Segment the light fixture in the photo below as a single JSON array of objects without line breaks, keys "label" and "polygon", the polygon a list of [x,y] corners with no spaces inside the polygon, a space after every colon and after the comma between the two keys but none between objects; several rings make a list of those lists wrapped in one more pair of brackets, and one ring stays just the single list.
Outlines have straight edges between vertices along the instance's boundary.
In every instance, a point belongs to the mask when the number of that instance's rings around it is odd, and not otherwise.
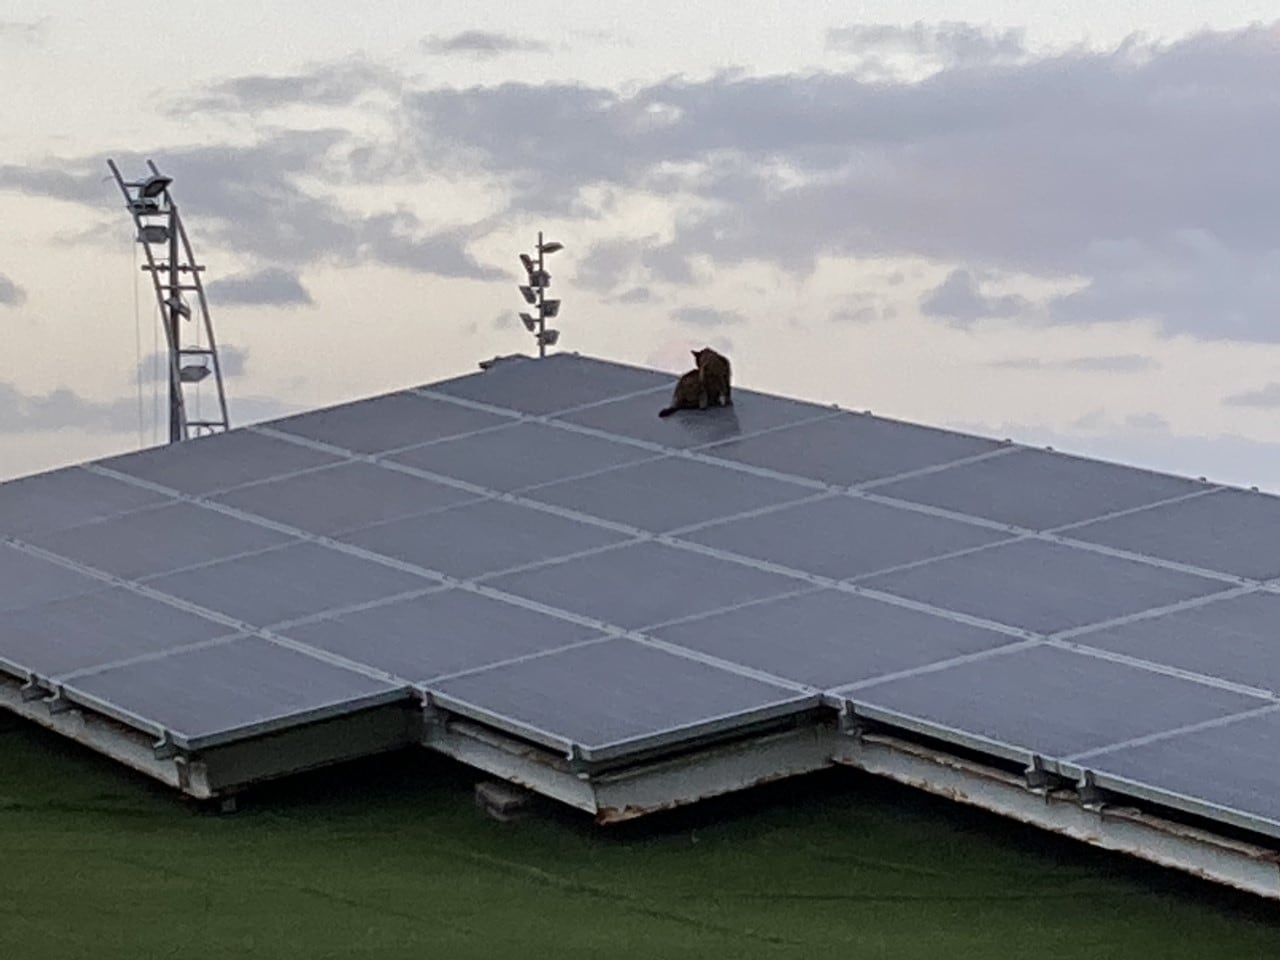
[{"label": "light fixture", "polygon": [[154,174],[146,179],[140,186],[138,195],[142,198],[151,199],[158,197],[163,193],[173,181],[172,178],[159,174]]},{"label": "light fixture", "polygon": [[185,383],[199,383],[211,373],[209,366],[195,364],[181,367],[179,373],[180,380]]},{"label": "light fixture", "polygon": [[190,307],[175,296],[166,299],[166,305],[186,319],[190,319],[191,315],[191,311]]},{"label": "light fixture", "polygon": [[549,242],[542,243],[539,248],[545,254],[553,253],[563,249],[563,244],[555,241],[547,241]]},{"label": "light fixture", "polygon": [[529,281],[531,286],[535,288],[545,289],[550,287],[551,283],[550,274],[544,270],[536,270],[530,274]]},{"label": "light fixture", "polygon": [[526,302],[531,305],[537,303],[537,298],[531,286],[521,285],[519,289]]},{"label": "light fixture", "polygon": [[538,325],[538,319],[525,312],[521,312],[519,315],[528,332],[533,333]]},{"label": "light fixture", "polygon": [[542,314],[544,318],[552,318],[557,316],[560,305],[560,300],[544,300],[542,303]]},{"label": "light fixture", "polygon": [[558,340],[560,332],[556,329],[552,329],[548,328],[539,333],[537,339],[541,346],[554,346]]},{"label": "light fixture", "polygon": [[535,271],[536,267],[534,262],[528,254],[520,253],[519,257],[527,273],[531,274]]},{"label": "light fixture", "polygon": [[145,243],[164,243],[168,241],[170,235],[167,227],[160,224],[149,224],[143,226],[140,231],[139,240]]}]

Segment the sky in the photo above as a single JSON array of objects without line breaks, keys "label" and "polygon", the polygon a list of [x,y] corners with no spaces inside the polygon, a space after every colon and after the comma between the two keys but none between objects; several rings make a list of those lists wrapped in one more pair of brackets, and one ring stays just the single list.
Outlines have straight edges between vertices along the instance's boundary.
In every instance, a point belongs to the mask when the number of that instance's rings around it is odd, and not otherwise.
[{"label": "sky", "polygon": [[163,442],[168,428],[154,359],[163,336],[132,225],[105,162],[115,157],[126,177],[143,177],[148,157],[168,176],[206,281],[235,426],[476,371],[479,360],[537,349],[519,321],[520,252],[530,252],[539,230],[565,246],[549,260],[563,350],[682,372],[691,350],[708,344],[731,356],[736,385],[1228,483],[1280,491],[1280,27],[1275,2],[1156,0],[841,2],[549,0],[513,17],[509,3],[299,1],[194,3],[167,22],[154,4],[8,0],[0,10],[0,89],[23,92],[0,100],[0,481]]}]

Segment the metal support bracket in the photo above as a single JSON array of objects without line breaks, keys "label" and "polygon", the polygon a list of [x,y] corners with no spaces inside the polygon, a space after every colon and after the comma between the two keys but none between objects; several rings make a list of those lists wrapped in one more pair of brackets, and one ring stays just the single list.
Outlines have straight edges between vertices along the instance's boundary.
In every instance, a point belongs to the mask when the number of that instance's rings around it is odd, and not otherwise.
[{"label": "metal support bracket", "polygon": [[58,686],[46,701],[46,705],[51,715],[55,715],[65,713],[73,709],[74,705],[65,696],[62,687]]},{"label": "metal support bracket", "polygon": [[1106,799],[1104,791],[1095,784],[1093,771],[1085,770],[1076,786],[1081,804],[1087,808],[1098,809],[1105,805]]},{"label": "metal support bracket", "polygon": [[32,674],[26,683],[20,687],[21,700],[25,703],[47,698],[50,694],[49,690],[41,685],[39,679],[36,675]]},{"label": "metal support bracket", "polygon": [[841,705],[838,716],[838,730],[843,735],[859,739],[866,733],[866,722],[855,713],[853,703],[845,700]]},{"label": "metal support bracket", "polygon": [[582,755],[581,747],[575,743],[569,746],[567,754],[569,772],[580,780],[584,781],[590,779],[589,765]]},{"label": "metal support bracket", "polygon": [[179,752],[178,747],[173,743],[170,731],[165,729],[158,740],[153,745],[153,752],[156,759],[162,761],[171,759],[177,756]]}]

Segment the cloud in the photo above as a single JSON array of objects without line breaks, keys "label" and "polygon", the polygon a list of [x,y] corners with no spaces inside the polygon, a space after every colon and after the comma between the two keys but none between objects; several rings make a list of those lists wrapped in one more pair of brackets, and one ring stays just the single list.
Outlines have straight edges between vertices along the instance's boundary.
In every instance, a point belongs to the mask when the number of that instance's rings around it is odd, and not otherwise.
[{"label": "cloud", "polygon": [[319,65],[308,72],[277,76],[251,75],[229,79],[215,84],[202,94],[173,101],[164,111],[170,116],[185,116],[194,111],[256,112],[296,104],[327,107],[348,106],[358,102],[371,92],[382,91],[395,94],[401,86],[401,77],[388,68],[357,58]]},{"label": "cloud", "polygon": [[66,388],[60,388],[46,394],[26,394],[11,383],[0,382],[0,433],[23,433],[72,428],[120,433],[136,430],[138,425],[138,406],[136,398],[125,398],[104,402],[87,399]]},{"label": "cloud", "polygon": [[[500,270],[479,264],[466,249],[484,227],[464,226],[427,231],[418,216],[404,209],[367,215],[349,212],[333,201],[301,187],[303,178],[343,183],[359,181],[351,161],[352,136],[343,130],[267,130],[255,144],[173,148],[157,159],[159,167],[174,180],[173,195],[197,247],[210,243],[293,267],[319,263],[347,266],[371,262],[442,277],[489,280],[504,276]],[[107,156],[101,155],[69,161],[50,161],[38,167],[0,166],[0,190],[10,189],[33,195],[54,197],[104,210],[115,187],[102,182]],[[123,175],[144,168],[145,154],[116,155]]]},{"label": "cloud", "polygon": [[1016,317],[1028,311],[1030,304],[1026,299],[1015,295],[992,297],[983,295],[973,274],[966,269],[954,269],[944,281],[921,301],[921,311],[926,315],[940,317],[961,326],[967,326],[977,321],[989,318]]},{"label": "cloud", "polygon": [[746,318],[741,314],[735,311],[729,311],[703,307],[688,307],[678,309],[672,312],[671,317],[676,323],[702,327],[717,327],[744,323]]},{"label": "cloud", "polygon": [[4,274],[0,272],[0,306],[19,306],[25,302],[26,298],[25,290]]},{"label": "cloud", "polygon": [[546,44],[509,34],[477,30],[469,30],[446,37],[431,36],[423,39],[422,48],[430,53],[440,55],[462,55],[480,59],[490,59],[504,54],[528,52],[546,53],[550,50]]},{"label": "cloud", "polygon": [[227,306],[258,305],[283,306],[313,305],[312,298],[294,272],[272,267],[250,273],[238,274],[215,280],[207,284],[206,291],[211,301]]},{"label": "cloud", "polygon": [[18,21],[0,20],[0,41],[13,41],[19,43],[35,45],[41,43],[46,39],[50,21],[50,17],[44,17],[34,21]]},{"label": "cloud", "polygon": [[963,22],[947,22],[928,24],[919,21],[909,26],[878,24],[860,24],[830,29],[826,33],[826,48],[830,50],[853,55],[875,66],[881,66],[886,58],[895,54],[906,54],[947,66],[976,65],[1014,62],[1027,57],[1023,29],[996,30]]},{"label": "cloud", "polygon": [[649,302],[655,298],[650,288],[643,286],[638,286],[629,288],[611,299],[611,302],[624,303],[628,304]]},{"label": "cloud", "polygon": [[992,361],[986,365],[995,368],[1023,370],[1062,370],[1083,372],[1124,373],[1140,372],[1158,368],[1159,364],[1150,355],[1130,354],[1084,356],[1054,360],[1043,360],[1033,357],[1010,358]]},{"label": "cloud", "polygon": [[1242,392],[1230,395],[1223,399],[1223,403],[1230,406],[1238,406],[1268,408],[1280,408],[1280,382],[1270,382],[1261,388]]}]

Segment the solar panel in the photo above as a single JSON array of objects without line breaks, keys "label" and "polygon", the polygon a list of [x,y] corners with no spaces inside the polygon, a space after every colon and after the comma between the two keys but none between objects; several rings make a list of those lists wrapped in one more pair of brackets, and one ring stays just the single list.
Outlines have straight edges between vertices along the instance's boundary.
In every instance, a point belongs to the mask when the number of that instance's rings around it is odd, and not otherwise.
[{"label": "solar panel", "polygon": [[313,720],[354,711],[409,695],[404,687],[322,661],[255,637],[243,637],[223,644],[209,645],[86,675],[66,682],[66,692],[123,719],[139,719],[171,734],[176,743],[194,750],[224,742],[234,734],[261,733],[288,720]]},{"label": "solar panel", "polygon": [[998,442],[875,417],[848,413],[835,415],[784,430],[724,442],[705,452],[716,457],[841,486],[856,485],[1002,449]]},{"label": "solar panel", "polygon": [[716,524],[685,534],[686,539],[713,547],[835,579],[856,577],[1009,539],[1005,532],[842,495],[835,495],[759,515]]},{"label": "solar panel", "polygon": [[1015,627],[1049,634],[1223,591],[1236,584],[1039,540],[1018,540],[961,556],[938,559],[906,570],[871,577],[861,582],[861,586]]},{"label": "solar panel", "polygon": [[619,746],[638,749],[721,729],[727,717],[734,724],[799,712],[815,703],[812,696],[675,655],[622,637],[496,667],[428,685],[438,702],[477,716],[502,718],[499,723],[532,740],[563,749],[577,744],[586,760],[606,760],[617,755]]},{"label": "solar panel", "polygon": [[231,632],[224,625],[126,589],[110,588],[0,614],[0,636],[4,636],[4,656],[21,669],[54,679],[72,672],[208,640]]},{"label": "solar panel", "polygon": [[461,589],[449,588],[420,596],[402,599],[283,628],[288,637],[313,647],[376,668],[413,684],[569,646],[601,636],[595,629]]},{"label": "solar panel", "polygon": [[724,470],[713,465],[680,457],[665,457],[582,478],[541,486],[526,493],[529,498],[658,533],[782,504],[812,495],[814,490],[781,480],[742,474],[726,484]]},{"label": "solar panel", "polygon": [[344,542],[447,575],[467,579],[624,542],[628,536],[601,527],[500,500],[484,500],[448,510],[412,518],[369,526],[340,535]]},{"label": "solar panel", "polygon": [[494,578],[488,583],[494,588],[544,604],[628,629],[670,620],[755,599],[793,591],[799,584],[788,577],[735,564],[719,562],[706,556],[646,540],[595,554]]},{"label": "solar panel", "polygon": [[875,491],[882,495],[1037,530],[1049,529],[1209,489],[1204,483],[1032,449],[1016,449],[1008,455],[955,466],[943,471],[914,476],[878,486]]},{"label": "solar panel", "polygon": [[[168,447],[163,446],[107,459],[100,466],[191,495],[203,495],[215,491],[339,462],[339,458],[320,451],[274,439],[248,430],[237,430],[188,440],[180,457],[173,456]],[[137,492],[141,488],[122,485],[125,489]]]},{"label": "solar panel", "polygon": [[287,542],[288,536],[259,525],[216,513],[188,503],[175,503],[111,519],[86,524],[46,535],[33,535],[28,538],[35,545],[93,568],[125,578],[143,578],[223,558],[264,549]]},{"label": "solar panel", "polygon": [[0,668],[65,682],[67,693],[149,733],[167,729],[203,746],[288,728],[428,689],[442,706],[495,729],[610,764],[765,721],[811,716],[821,694],[902,729],[1024,760],[1035,753],[1176,806],[1235,811],[1276,832],[1280,778],[1266,761],[1280,676],[1273,628],[1278,612],[1280,499],[738,389],[733,407],[660,417],[673,376],[575,356],[501,362],[488,371],[220,435],[0,484]]},{"label": "solar panel", "polygon": [[858,706],[921,720],[945,737],[958,731],[1011,748],[1025,760],[1034,752],[1053,757],[1067,757],[1139,737],[1251,710],[1264,704],[1259,698],[1051,646],[1039,645],[1018,649],[864,687],[847,695]]},{"label": "solar panel", "polygon": [[25,536],[34,533],[51,533],[91,521],[166,502],[165,495],[93,473],[80,467],[71,467],[0,484],[0,531],[8,535]]},{"label": "solar panel", "polygon": [[415,447],[390,457],[394,462],[454,478],[504,493],[574,477],[656,456],[653,452],[634,446],[524,420],[499,429]]},{"label": "solar panel", "polygon": [[1021,641],[1015,637],[854,594],[819,587],[795,596],[779,598],[650,629],[651,634],[660,639],[802,684],[828,689],[985,651]]},{"label": "solar panel", "polygon": [[1108,520],[1103,520],[1071,530],[1070,537],[1177,562],[1256,579],[1280,578],[1280,552],[1277,548],[1277,534],[1280,530],[1280,498],[1264,494],[1235,490],[1222,490],[1199,497]]},{"label": "solar panel", "polygon": [[347,462],[335,466],[243,487],[213,498],[218,502],[319,535],[327,535],[381,521],[410,516],[476,499],[475,493],[363,462]]}]

